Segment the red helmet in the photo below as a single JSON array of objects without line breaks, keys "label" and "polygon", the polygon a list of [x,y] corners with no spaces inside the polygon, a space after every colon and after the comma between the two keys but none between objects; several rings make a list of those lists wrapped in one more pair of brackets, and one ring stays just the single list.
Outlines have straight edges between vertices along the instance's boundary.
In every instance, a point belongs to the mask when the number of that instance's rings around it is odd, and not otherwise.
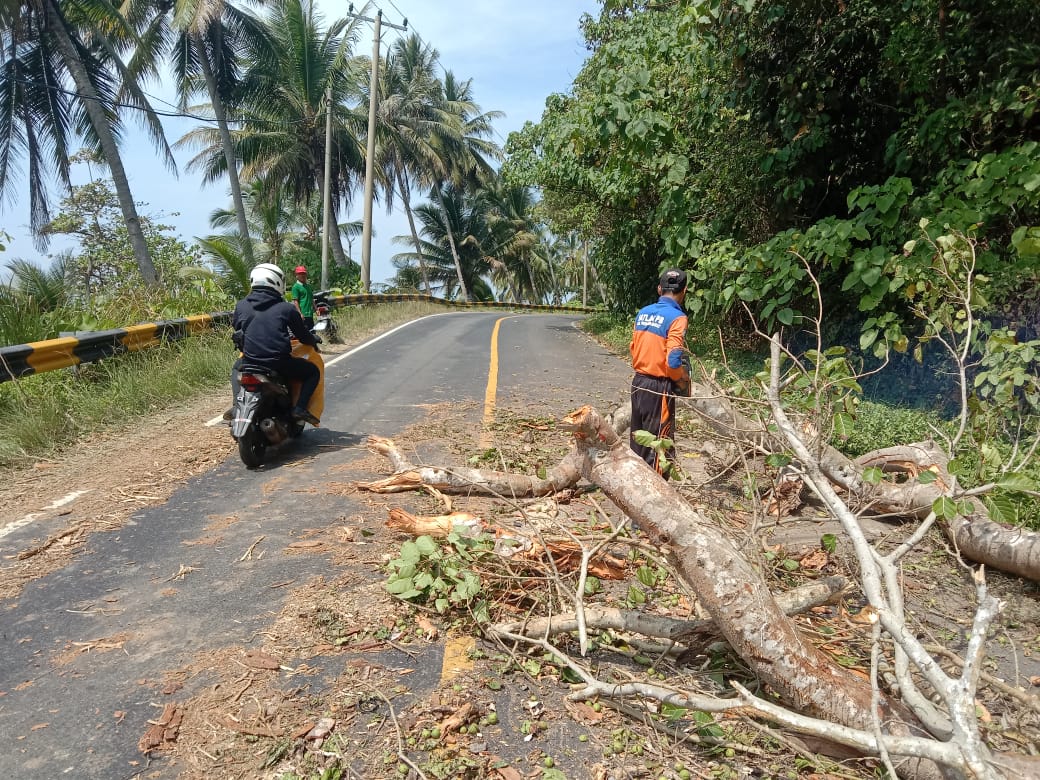
[{"label": "red helmet", "polygon": [[307,273],[307,268],[304,266],[300,265],[295,268],[294,273],[298,274],[301,273]]}]

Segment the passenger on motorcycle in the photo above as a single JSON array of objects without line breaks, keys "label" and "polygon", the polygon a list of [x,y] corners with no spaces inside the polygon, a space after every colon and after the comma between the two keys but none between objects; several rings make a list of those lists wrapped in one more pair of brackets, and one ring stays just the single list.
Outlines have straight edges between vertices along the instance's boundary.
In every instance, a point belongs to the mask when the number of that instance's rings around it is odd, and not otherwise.
[{"label": "passenger on motorcycle", "polygon": [[294,419],[318,425],[319,420],[307,410],[308,404],[320,381],[320,370],[309,361],[291,356],[290,333],[301,342],[317,349],[317,340],[306,326],[298,308],[284,299],[285,287],[285,274],[277,265],[264,263],[253,268],[250,274],[251,292],[236,304],[232,320],[234,344],[244,353],[239,364],[275,371],[288,380],[299,380],[300,393],[292,413]]}]

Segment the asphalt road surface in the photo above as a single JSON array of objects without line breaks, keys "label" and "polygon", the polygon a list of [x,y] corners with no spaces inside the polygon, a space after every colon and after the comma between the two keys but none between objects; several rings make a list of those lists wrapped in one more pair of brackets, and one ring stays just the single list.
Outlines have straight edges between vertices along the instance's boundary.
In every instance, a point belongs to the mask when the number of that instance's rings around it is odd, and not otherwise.
[{"label": "asphalt road surface", "polygon": [[[181,667],[200,652],[236,644],[249,645],[280,610],[287,590],[277,585],[329,572],[329,562],[321,555],[238,557],[261,534],[270,550],[285,548],[305,526],[318,526],[344,514],[373,512],[367,505],[316,488],[338,478],[365,454],[363,439],[371,433],[392,437],[429,416],[437,404],[462,403],[473,426],[503,406],[519,414],[556,416],[587,402],[606,410],[627,398],[628,366],[589,340],[573,326],[580,317],[542,314],[448,313],[412,322],[331,360],[326,375],[326,407],[322,425],[281,449],[262,470],[248,471],[233,454],[225,463],[187,483],[164,504],[140,511],[119,531],[93,534],[64,569],[30,583],[19,598],[0,604],[0,778],[50,780],[65,777],[111,780],[133,777],[142,771],[137,745],[149,719],[157,718],[163,672]],[[238,517],[234,538],[217,545],[184,545],[203,536],[214,517]],[[31,546],[41,532],[29,524],[5,538],[5,546]],[[85,644],[99,637],[122,638],[117,649],[93,653]],[[86,649],[62,664],[55,657],[71,646]],[[147,772],[166,776],[161,761]],[[383,523],[383,514],[365,520]],[[190,576],[176,576],[190,566]]]}]

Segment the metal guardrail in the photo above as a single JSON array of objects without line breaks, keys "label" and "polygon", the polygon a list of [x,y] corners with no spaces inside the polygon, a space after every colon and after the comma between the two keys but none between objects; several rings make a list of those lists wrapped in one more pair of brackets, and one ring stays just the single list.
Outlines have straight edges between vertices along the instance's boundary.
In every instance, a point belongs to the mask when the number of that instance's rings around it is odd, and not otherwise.
[{"label": "metal guardrail", "polygon": [[[88,333],[0,348],[0,383],[35,374],[97,361],[113,355],[154,347],[165,341],[178,340],[231,322],[232,312],[218,312],[135,325],[123,328]],[[589,313],[597,310],[590,308],[555,307],[547,305],[506,303],[497,301],[464,303],[446,300],[423,294],[358,294],[327,297],[333,308],[363,304],[416,301],[432,303],[462,308],[496,308]]]}]

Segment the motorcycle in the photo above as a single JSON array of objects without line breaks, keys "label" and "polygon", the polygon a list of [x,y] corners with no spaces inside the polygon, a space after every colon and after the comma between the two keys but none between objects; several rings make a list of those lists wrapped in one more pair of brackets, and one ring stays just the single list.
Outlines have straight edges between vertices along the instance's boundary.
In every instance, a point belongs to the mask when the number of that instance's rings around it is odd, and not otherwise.
[{"label": "motorcycle", "polygon": [[[297,437],[304,431],[305,423],[293,418],[294,397],[292,389],[284,378],[269,369],[251,366],[243,361],[237,370],[238,389],[230,419],[231,433],[238,445],[240,457],[247,468],[257,468],[265,462],[268,449],[276,447],[288,440]],[[322,367],[320,355],[307,345],[295,344],[294,355],[308,359]],[[324,393],[320,390],[315,393],[309,408],[315,416],[320,416]]]},{"label": "motorcycle", "polygon": [[314,299],[315,314],[312,333],[320,339],[326,340],[330,343],[338,343],[339,339],[337,326],[333,317],[327,291],[315,292]]}]

